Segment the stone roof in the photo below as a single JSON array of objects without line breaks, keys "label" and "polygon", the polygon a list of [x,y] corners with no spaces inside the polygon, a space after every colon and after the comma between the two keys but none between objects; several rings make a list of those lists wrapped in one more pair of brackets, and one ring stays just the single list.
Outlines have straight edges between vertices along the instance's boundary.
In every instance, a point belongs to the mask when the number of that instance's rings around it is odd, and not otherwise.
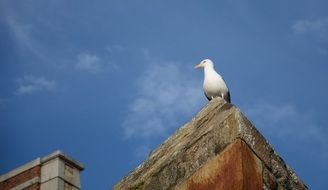
[{"label": "stone roof", "polygon": [[[241,184],[240,189],[307,189],[303,182],[276,152],[273,148],[237,107],[224,101],[219,98],[216,98],[211,101],[190,121],[177,130],[174,134],[164,141],[159,147],[152,151],[147,159],[140,165],[133,170],[112,188],[116,190],[129,189],[157,190],[155,189],[209,189],[209,187],[217,187],[212,189],[237,189],[227,185],[237,181],[230,181],[237,178]],[[228,179],[223,176],[230,176]],[[212,177],[216,174],[216,178]]]}]

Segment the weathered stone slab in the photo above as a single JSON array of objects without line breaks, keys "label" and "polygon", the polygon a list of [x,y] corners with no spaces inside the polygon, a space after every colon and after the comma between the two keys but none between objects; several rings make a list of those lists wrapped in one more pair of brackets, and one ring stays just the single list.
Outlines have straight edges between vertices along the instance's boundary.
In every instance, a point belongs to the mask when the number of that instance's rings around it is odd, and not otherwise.
[{"label": "weathered stone slab", "polygon": [[220,153],[206,163],[190,177],[181,184],[174,189],[179,190],[222,190],[227,189],[242,190],[246,189],[255,190],[261,190],[263,186],[262,183],[262,165],[260,160],[253,153],[249,148],[244,141],[238,139],[226,148]]}]

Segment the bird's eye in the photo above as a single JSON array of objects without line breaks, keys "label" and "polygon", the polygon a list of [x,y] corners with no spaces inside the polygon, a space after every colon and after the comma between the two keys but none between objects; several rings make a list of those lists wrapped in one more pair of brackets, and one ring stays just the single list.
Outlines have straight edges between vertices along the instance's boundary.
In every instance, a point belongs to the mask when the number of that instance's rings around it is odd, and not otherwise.
[{"label": "bird's eye", "polygon": [[206,61],[205,60],[201,63],[205,63]]}]

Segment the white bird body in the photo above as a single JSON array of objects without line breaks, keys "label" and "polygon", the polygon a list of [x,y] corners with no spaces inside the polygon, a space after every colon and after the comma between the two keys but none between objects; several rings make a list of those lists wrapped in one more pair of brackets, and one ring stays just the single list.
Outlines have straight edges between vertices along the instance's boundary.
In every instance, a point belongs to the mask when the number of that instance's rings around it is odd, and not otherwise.
[{"label": "white bird body", "polygon": [[212,61],[208,59],[205,59],[199,64],[194,67],[196,68],[203,67],[204,69],[204,78],[203,87],[205,95],[208,99],[209,100],[211,100],[216,97],[220,97],[224,99],[228,102],[230,103],[230,93],[228,88],[225,82],[221,76],[215,71],[214,66]]}]

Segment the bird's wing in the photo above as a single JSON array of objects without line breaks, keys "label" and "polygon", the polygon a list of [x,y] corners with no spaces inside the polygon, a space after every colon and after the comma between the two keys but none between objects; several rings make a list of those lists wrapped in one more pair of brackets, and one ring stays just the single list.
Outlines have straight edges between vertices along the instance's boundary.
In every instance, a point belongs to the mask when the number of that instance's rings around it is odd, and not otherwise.
[{"label": "bird's wing", "polygon": [[[223,98],[220,94],[220,97],[225,99],[225,101],[228,101],[226,102],[231,103],[231,99],[230,92],[229,90],[224,96]],[[212,100],[212,96],[211,98],[209,95],[208,96],[204,90],[204,94],[209,101]]]},{"label": "bird's wing", "polygon": [[204,94],[209,101],[211,100],[211,97],[208,96],[204,90]]}]

